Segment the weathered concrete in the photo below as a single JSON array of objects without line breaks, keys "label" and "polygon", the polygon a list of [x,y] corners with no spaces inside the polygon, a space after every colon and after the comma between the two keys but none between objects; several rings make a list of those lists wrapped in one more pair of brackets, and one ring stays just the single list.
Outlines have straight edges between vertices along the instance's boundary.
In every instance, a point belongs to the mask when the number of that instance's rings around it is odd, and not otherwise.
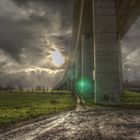
[{"label": "weathered concrete", "polygon": [[82,64],[81,59],[82,61],[81,57],[82,53],[81,55],[81,49],[83,48],[80,47],[81,45],[81,40],[78,48],[77,49],[76,62],[76,80],[78,80],[82,73],[82,69],[80,68],[82,68]]},{"label": "weathered concrete", "polygon": [[[93,41],[93,21],[91,17],[92,17],[92,1],[90,0],[76,0],[78,1],[74,1],[74,6],[73,27],[73,34],[72,47],[74,50],[74,54],[72,57],[72,58],[75,62],[72,63],[74,63],[76,62],[76,65],[77,79],[73,81],[76,84],[78,80],[82,79],[83,77],[89,79],[92,83],[93,86],[93,71],[94,67],[93,62],[94,64]],[[86,94],[85,98],[89,98],[93,100],[93,94],[94,96],[93,89],[88,92],[86,93],[82,93],[80,94],[84,95]],[[76,90],[76,92],[80,92],[78,91]]]},{"label": "weathered concrete", "polygon": [[[116,24],[115,0],[105,0],[107,1],[99,0],[88,0],[80,1],[76,0],[74,5],[74,9],[77,9],[73,12],[76,12],[74,18],[75,20],[75,16],[81,16],[82,13],[82,20],[78,21],[74,21],[74,23],[76,22],[77,24],[74,24],[73,31],[73,41],[75,48],[75,52],[80,51],[76,48],[81,46],[81,63],[81,72],[82,70],[81,76],[89,78],[93,82],[93,86],[95,89],[94,93],[90,93],[86,94],[87,98],[90,94],[91,98],[94,94],[95,96],[95,102],[98,103],[109,103],[111,104],[118,103],[119,99],[120,89],[121,85],[120,84],[120,73],[119,56],[120,58],[119,51],[119,45],[117,37]],[[80,4],[81,6],[83,1],[83,6],[80,11],[81,13],[77,12],[78,8]],[[94,82],[93,76],[93,72],[95,69],[95,80]]]},{"label": "weathered concrete", "polygon": [[81,71],[81,75],[80,77],[87,80],[88,83],[89,81],[89,84],[92,84],[92,87],[88,89],[86,90],[88,91],[82,91],[85,93],[82,93],[84,98],[88,100],[88,101],[91,100],[93,101],[94,97],[94,90],[93,75],[94,66],[93,63],[94,63],[93,58],[94,54],[93,56],[94,52],[93,54],[93,35],[91,34],[86,33],[88,34],[83,34],[82,37],[82,44],[81,49],[82,47],[81,54],[81,63],[82,61],[81,67],[82,65],[81,69],[82,73]]},{"label": "weathered concrete", "polygon": [[97,103],[114,104],[119,102],[120,90],[121,85],[120,84],[120,80],[119,61],[119,45],[117,37],[116,22],[115,4],[115,0],[105,0],[107,1],[99,0],[95,0],[93,3],[94,9],[93,7],[94,19],[94,38],[95,46],[94,44],[95,50],[95,59],[94,63],[95,67],[95,102]]}]

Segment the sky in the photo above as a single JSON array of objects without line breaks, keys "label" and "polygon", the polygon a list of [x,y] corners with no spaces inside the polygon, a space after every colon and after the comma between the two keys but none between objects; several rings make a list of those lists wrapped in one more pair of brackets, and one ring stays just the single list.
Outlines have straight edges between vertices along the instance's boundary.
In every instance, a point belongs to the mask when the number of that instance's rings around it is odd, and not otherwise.
[{"label": "sky", "polygon": [[140,80],[140,17],[138,17],[138,19],[136,21],[128,31],[124,37],[123,37],[121,41],[122,57],[123,73],[123,79],[126,80]]},{"label": "sky", "polygon": [[[72,21],[72,0],[1,0],[0,3],[0,85],[11,85],[15,86],[31,87],[39,85],[44,86],[51,88],[59,83],[63,77],[65,71],[68,64],[69,58],[69,52],[71,43]],[[121,41],[122,53],[123,71],[124,79],[136,80],[140,80],[140,17]]]},{"label": "sky", "polygon": [[61,81],[64,73],[67,66],[69,50],[70,46],[71,35],[72,9],[72,5],[71,0],[2,0],[0,3],[0,85],[10,85],[28,87],[35,86],[39,85],[44,86],[51,88]]}]

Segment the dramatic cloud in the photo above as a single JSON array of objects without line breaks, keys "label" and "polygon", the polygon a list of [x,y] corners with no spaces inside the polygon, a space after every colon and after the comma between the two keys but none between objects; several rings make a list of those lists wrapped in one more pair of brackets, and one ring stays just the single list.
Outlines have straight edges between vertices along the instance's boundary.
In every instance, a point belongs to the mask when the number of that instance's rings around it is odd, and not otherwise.
[{"label": "dramatic cloud", "polygon": [[123,65],[124,79],[131,80],[140,80],[140,17],[139,17],[132,27],[130,29],[123,39],[122,39],[121,43],[122,47],[122,51]]},{"label": "dramatic cloud", "polygon": [[[0,2],[0,68],[1,66],[0,73],[0,83],[3,85],[9,83],[12,85],[17,86],[21,85],[26,87],[33,86],[41,84],[41,85],[46,86],[52,87],[56,85],[62,78],[64,74],[67,64],[70,44],[71,34],[71,29],[72,7],[71,0],[54,0],[4,0]],[[55,63],[56,59],[54,59],[52,54],[55,54],[57,52],[57,56],[62,61],[58,65]]]}]

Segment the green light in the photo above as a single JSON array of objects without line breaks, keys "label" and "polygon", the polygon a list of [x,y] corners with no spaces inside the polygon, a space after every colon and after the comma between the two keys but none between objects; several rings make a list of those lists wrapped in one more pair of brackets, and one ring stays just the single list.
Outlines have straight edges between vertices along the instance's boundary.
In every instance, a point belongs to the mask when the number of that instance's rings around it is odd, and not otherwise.
[{"label": "green light", "polygon": [[77,81],[76,81],[75,85],[75,89],[77,93],[83,96],[88,96],[88,95],[93,93],[93,81],[88,79],[89,78],[83,78],[82,76],[82,78]]}]

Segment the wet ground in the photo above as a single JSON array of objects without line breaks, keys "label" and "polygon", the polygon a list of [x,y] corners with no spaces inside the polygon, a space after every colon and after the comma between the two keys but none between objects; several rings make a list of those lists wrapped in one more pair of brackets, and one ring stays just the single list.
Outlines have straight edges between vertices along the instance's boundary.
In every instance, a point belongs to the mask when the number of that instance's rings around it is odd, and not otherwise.
[{"label": "wet ground", "polygon": [[59,114],[33,123],[33,122],[11,130],[9,130],[0,134],[0,140],[140,140],[140,110],[121,110],[105,109],[107,110],[99,109],[95,109],[97,110],[82,108],[78,107],[78,110],[74,111],[71,111]]}]

